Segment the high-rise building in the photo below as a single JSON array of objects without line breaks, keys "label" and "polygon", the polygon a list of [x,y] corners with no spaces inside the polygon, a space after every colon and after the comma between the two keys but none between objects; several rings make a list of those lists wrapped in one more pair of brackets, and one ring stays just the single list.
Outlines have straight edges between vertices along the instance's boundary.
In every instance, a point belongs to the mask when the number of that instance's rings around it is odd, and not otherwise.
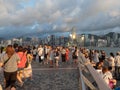
[{"label": "high-rise building", "polygon": [[111,40],[109,36],[107,36],[107,46],[110,46],[111,42]]},{"label": "high-rise building", "polygon": [[94,41],[95,43],[94,36],[91,36],[90,42],[90,46],[94,46]]},{"label": "high-rise building", "polygon": [[116,43],[118,39],[118,34],[117,33],[113,33],[113,37],[114,43]]},{"label": "high-rise building", "polygon": [[50,43],[53,47],[55,44],[55,35],[51,35]]}]

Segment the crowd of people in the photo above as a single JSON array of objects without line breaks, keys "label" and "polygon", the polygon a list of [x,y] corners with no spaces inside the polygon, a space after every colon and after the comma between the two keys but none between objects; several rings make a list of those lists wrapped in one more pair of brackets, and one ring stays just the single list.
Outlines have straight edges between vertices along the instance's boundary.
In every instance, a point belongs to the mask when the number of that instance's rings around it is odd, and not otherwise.
[{"label": "crowd of people", "polygon": [[15,47],[12,45],[8,45],[4,50],[0,50],[3,52],[1,52],[0,61],[0,67],[3,67],[4,81],[5,90],[16,90],[16,80],[19,86],[22,86],[23,84],[23,79],[27,78],[29,78],[27,77],[32,78],[32,69],[31,64],[33,56],[32,55],[29,51],[29,47],[25,47],[19,46]]},{"label": "crowd of people", "polygon": [[[109,56],[107,56],[104,50],[98,51],[100,50],[90,50],[90,49],[74,47],[75,46],[69,47],[57,46],[55,47],[47,45],[40,45],[36,47],[37,46],[29,46],[9,45],[5,48],[1,47],[0,65],[2,67],[4,67],[4,80],[5,88],[11,88],[11,90],[16,88],[16,81],[19,86],[23,86],[24,82],[23,80],[27,78],[33,79],[32,78],[32,67],[31,65],[32,61],[37,62],[37,56],[38,58],[38,63],[40,63],[40,65],[44,65],[48,64],[50,68],[56,67],[54,68],[59,68],[60,63],[59,62],[65,63],[70,62],[70,59],[72,59],[72,61],[76,66],[78,63],[78,56],[80,52],[96,70],[101,76],[106,83],[107,84],[110,86],[108,82],[112,82],[115,87],[117,81],[116,80],[120,78],[120,52],[117,52],[115,56],[112,52],[111,52]],[[108,63],[108,65],[105,65],[104,61]],[[112,86],[110,87],[112,88],[114,87]]]},{"label": "crowd of people", "polygon": [[109,54],[108,56],[104,50],[98,51],[100,50],[91,50],[83,48],[81,49],[80,50],[85,58],[87,59],[85,60],[89,60],[88,61],[95,69],[103,79],[108,86],[113,89],[114,88],[115,88],[117,81],[118,80],[120,79],[120,51],[116,52],[116,55],[113,54],[115,53],[110,52],[110,56]]}]

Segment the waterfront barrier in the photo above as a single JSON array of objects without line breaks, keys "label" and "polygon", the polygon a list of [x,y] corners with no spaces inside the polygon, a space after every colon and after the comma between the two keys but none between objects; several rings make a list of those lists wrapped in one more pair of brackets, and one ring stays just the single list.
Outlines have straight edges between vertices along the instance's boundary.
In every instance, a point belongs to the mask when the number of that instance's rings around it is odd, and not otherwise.
[{"label": "waterfront barrier", "polygon": [[96,71],[93,67],[80,52],[78,58],[78,62],[79,76],[79,90],[111,90],[111,88],[107,85],[99,74],[97,71],[96,73]]}]

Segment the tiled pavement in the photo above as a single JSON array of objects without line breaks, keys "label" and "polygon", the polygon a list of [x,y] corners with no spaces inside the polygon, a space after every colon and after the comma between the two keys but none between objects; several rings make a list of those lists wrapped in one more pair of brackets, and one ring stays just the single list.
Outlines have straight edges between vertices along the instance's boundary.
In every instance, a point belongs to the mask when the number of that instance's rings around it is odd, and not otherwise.
[{"label": "tiled pavement", "polygon": [[[17,90],[79,90],[78,76],[79,78],[77,67],[75,64],[71,63],[64,63],[60,62],[60,64],[59,68],[56,68],[55,66],[52,68],[48,67],[50,66],[48,65],[39,64],[39,63],[34,61],[32,64],[33,70],[33,80],[27,79],[24,81],[24,83],[23,87],[17,87]],[[0,74],[0,84],[4,85],[3,84],[3,79],[1,78],[2,76],[2,74]],[[117,86],[119,86],[120,84],[119,80]]]},{"label": "tiled pavement", "polygon": [[[49,69],[49,65],[42,65],[37,62],[33,62],[32,64],[33,68],[33,78],[32,80],[28,79],[24,81],[24,83],[23,87],[17,87],[17,90],[79,90],[78,75],[78,71],[76,65],[71,65],[73,64],[67,63],[68,64],[62,63],[60,61],[60,65],[59,68],[54,68],[56,67],[50,68]],[[0,80],[2,80],[1,77]],[[3,82],[2,83],[3,85]]]}]

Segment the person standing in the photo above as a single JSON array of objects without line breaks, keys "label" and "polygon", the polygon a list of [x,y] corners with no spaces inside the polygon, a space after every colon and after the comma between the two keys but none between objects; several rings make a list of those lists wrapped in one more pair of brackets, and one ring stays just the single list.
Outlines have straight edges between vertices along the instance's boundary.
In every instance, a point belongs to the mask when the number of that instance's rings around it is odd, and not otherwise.
[{"label": "person standing", "polygon": [[72,54],[72,58],[75,64],[79,63],[78,62],[78,50],[76,46],[75,49],[75,50]]},{"label": "person standing", "polygon": [[26,61],[27,61],[27,56],[26,58],[27,52],[28,51],[24,52],[24,48],[22,46],[18,46],[18,52],[17,53],[20,59],[20,63],[18,65],[19,70],[20,69],[24,69]]},{"label": "person standing", "polygon": [[44,64],[48,64],[48,58],[49,50],[49,46],[45,45],[44,48]]},{"label": "person standing", "polygon": [[55,66],[58,67],[59,66],[59,62],[60,56],[59,57],[60,53],[59,55],[59,50],[60,49],[56,48],[54,53],[55,61]]},{"label": "person standing", "polygon": [[97,50],[95,50],[93,56],[94,56],[93,61],[96,63],[100,62],[99,61],[99,51]]},{"label": "person standing", "polygon": [[32,51],[33,56],[33,60],[36,61],[37,51],[36,47],[34,45]]},{"label": "person standing", "polygon": [[110,56],[108,59],[109,67],[113,68],[112,69],[112,73],[114,77],[115,66],[115,62],[114,55],[111,51]]},{"label": "person standing", "polygon": [[61,52],[62,62],[66,62],[66,51],[64,47],[63,47]]},{"label": "person standing", "polygon": [[50,67],[53,67],[54,53],[54,51],[53,47],[50,47],[50,51],[49,54],[50,60],[49,58],[50,62]]},{"label": "person standing", "polygon": [[68,48],[66,48],[66,61],[69,61],[69,56],[70,52]]},{"label": "person standing", "polygon": [[20,84],[21,87],[23,84],[23,82],[21,78],[22,71],[23,71],[25,67],[25,63],[27,62],[27,51],[24,52],[24,48],[22,46],[18,46],[18,52],[17,53],[20,59],[20,64],[19,62],[18,66],[17,79]]},{"label": "person standing", "polygon": [[119,79],[120,77],[120,52],[117,52],[115,58],[115,75],[116,79]]},{"label": "person standing", "polygon": [[[117,81],[115,81],[117,80],[113,78],[112,74],[109,70],[108,67],[103,67],[102,71],[103,73],[103,77],[102,77],[106,84],[112,89],[114,89],[114,85],[115,86]],[[112,86],[111,84],[112,82]]]},{"label": "person standing", "polygon": [[10,88],[11,89],[16,87],[15,84],[15,83],[17,79],[17,74],[18,66],[17,65],[20,61],[20,59],[18,55],[16,54],[14,49],[12,45],[8,45],[6,49],[6,53],[0,58],[0,66],[4,66],[4,73],[5,83],[6,81],[5,89]]},{"label": "person standing", "polygon": [[40,64],[43,60],[44,54],[44,50],[42,46],[40,45],[38,49],[39,62]]}]

